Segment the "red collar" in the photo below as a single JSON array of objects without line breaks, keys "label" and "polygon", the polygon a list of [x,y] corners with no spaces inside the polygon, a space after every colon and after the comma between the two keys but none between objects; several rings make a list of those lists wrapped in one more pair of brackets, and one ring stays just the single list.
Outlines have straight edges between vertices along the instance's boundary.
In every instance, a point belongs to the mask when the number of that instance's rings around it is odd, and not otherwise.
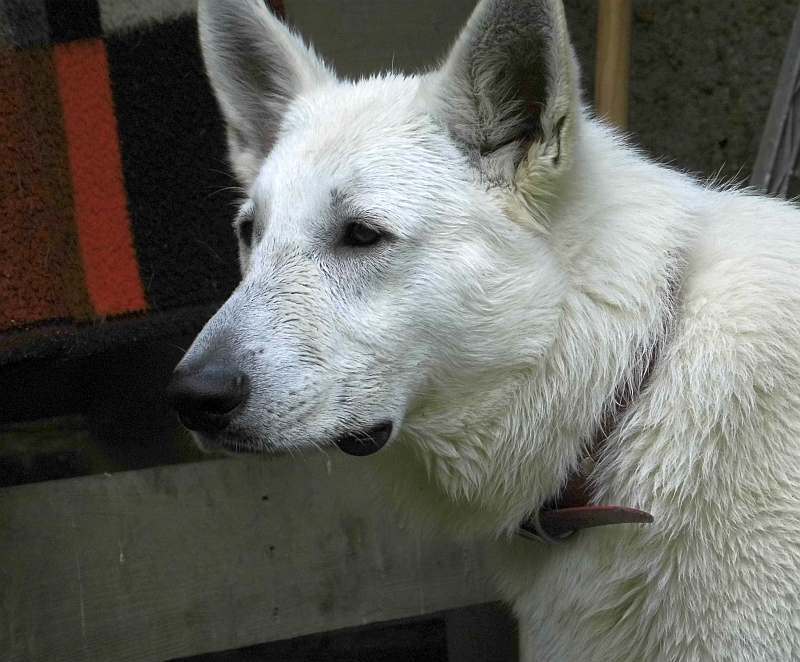
[{"label": "red collar", "polygon": [[[606,417],[588,453],[580,463],[579,467],[569,477],[559,495],[523,520],[519,526],[518,533],[524,537],[551,543],[561,542],[581,529],[615,524],[638,523],[652,523],[652,515],[644,511],[624,506],[592,504],[591,476],[598,458],[602,452],[609,437],[616,428],[619,421],[631,404],[633,393],[628,390],[621,398],[615,397],[614,411]],[[640,393],[655,364],[655,352],[653,352],[646,372],[635,392]]]},{"label": "red collar", "polygon": [[[650,513],[630,507],[615,505],[592,505],[592,485],[590,477],[596,463],[603,451],[608,439],[632,404],[646,387],[653,372],[662,347],[664,334],[660,333],[659,339],[645,355],[645,365],[640,377],[633,385],[627,381],[616,389],[612,403],[603,419],[593,442],[576,471],[572,473],[558,496],[524,519],[519,525],[518,534],[527,538],[550,543],[562,542],[581,529],[616,524],[648,524],[653,522],[653,517]],[[677,295],[677,281],[671,281],[666,296],[664,325],[669,325],[671,312]]]},{"label": "red collar", "polygon": [[571,475],[561,493],[557,498],[531,514],[519,524],[518,533],[524,537],[550,543],[560,543],[581,529],[607,525],[635,523],[644,524],[653,523],[653,517],[650,513],[634,508],[615,505],[591,505],[590,473],[594,465],[594,458],[588,456],[581,464],[581,468]]}]

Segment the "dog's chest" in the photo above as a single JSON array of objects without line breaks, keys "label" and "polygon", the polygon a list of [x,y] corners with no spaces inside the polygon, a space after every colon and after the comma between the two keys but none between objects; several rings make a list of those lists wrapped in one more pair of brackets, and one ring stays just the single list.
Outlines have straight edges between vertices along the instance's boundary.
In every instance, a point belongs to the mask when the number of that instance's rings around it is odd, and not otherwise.
[{"label": "dog's chest", "polygon": [[502,595],[511,603],[519,620],[522,661],[547,660],[608,660],[612,652],[621,650],[620,641],[625,640],[629,651],[638,649],[645,655],[646,645],[641,636],[649,612],[648,595],[652,589],[642,570],[648,565],[639,555],[625,557],[624,549],[634,543],[638,533],[634,531],[624,532],[622,536],[612,528],[608,531],[586,531],[556,547],[522,539],[498,548],[494,554]]}]

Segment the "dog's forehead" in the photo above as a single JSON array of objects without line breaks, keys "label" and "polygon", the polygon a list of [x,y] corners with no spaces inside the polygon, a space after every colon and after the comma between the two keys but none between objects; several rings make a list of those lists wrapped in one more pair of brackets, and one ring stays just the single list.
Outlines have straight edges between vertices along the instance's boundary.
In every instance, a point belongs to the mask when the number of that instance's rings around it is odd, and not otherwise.
[{"label": "dog's forehead", "polygon": [[284,221],[318,217],[338,194],[363,205],[383,207],[394,212],[413,196],[414,188],[425,186],[430,191],[431,179],[442,182],[444,171],[452,168],[457,151],[445,132],[433,119],[418,94],[419,81],[413,78],[383,77],[354,82],[345,82],[329,86],[297,99],[287,114],[277,143],[265,162],[250,192],[253,202],[266,216]]}]

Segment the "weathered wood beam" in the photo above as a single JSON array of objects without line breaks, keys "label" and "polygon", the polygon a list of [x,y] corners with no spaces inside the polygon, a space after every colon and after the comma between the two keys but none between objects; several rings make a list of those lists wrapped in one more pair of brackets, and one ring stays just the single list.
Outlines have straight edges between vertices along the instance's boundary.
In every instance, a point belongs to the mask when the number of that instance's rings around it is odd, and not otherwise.
[{"label": "weathered wood beam", "polygon": [[798,163],[798,156],[800,152],[800,8],[795,19],[772,100],[750,182],[752,186],[774,195],[787,196],[791,176]]},{"label": "weathered wood beam", "polygon": [[365,464],[332,453],[328,456],[213,461],[19,486],[0,490],[0,650],[4,661],[24,662],[163,660],[373,622],[409,617],[497,599],[487,580],[483,549],[420,539],[400,527],[384,504],[373,497],[370,485],[375,479]]}]

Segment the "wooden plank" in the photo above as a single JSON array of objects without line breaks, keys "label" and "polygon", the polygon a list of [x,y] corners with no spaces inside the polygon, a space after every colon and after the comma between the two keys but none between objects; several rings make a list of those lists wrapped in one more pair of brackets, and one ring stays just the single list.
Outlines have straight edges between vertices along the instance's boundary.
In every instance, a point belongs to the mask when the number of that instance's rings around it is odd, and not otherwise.
[{"label": "wooden plank", "polygon": [[483,550],[442,541],[423,541],[401,528],[386,507],[372,495],[369,465],[333,454],[299,458],[280,457],[221,460],[19,486],[0,490],[0,625],[0,648],[5,660],[25,662],[157,660],[228,649],[332,629],[419,615],[497,599],[487,580]]},{"label": "wooden plank", "polygon": [[771,194],[784,196],[787,194],[792,173],[797,165],[800,144],[800,8],[795,19],[772,100],[750,181],[751,186]]},{"label": "wooden plank", "polygon": [[621,128],[627,128],[628,121],[630,63],[630,50],[632,15],[632,0],[599,0],[598,7],[597,50],[595,92],[595,103],[598,114]]}]

